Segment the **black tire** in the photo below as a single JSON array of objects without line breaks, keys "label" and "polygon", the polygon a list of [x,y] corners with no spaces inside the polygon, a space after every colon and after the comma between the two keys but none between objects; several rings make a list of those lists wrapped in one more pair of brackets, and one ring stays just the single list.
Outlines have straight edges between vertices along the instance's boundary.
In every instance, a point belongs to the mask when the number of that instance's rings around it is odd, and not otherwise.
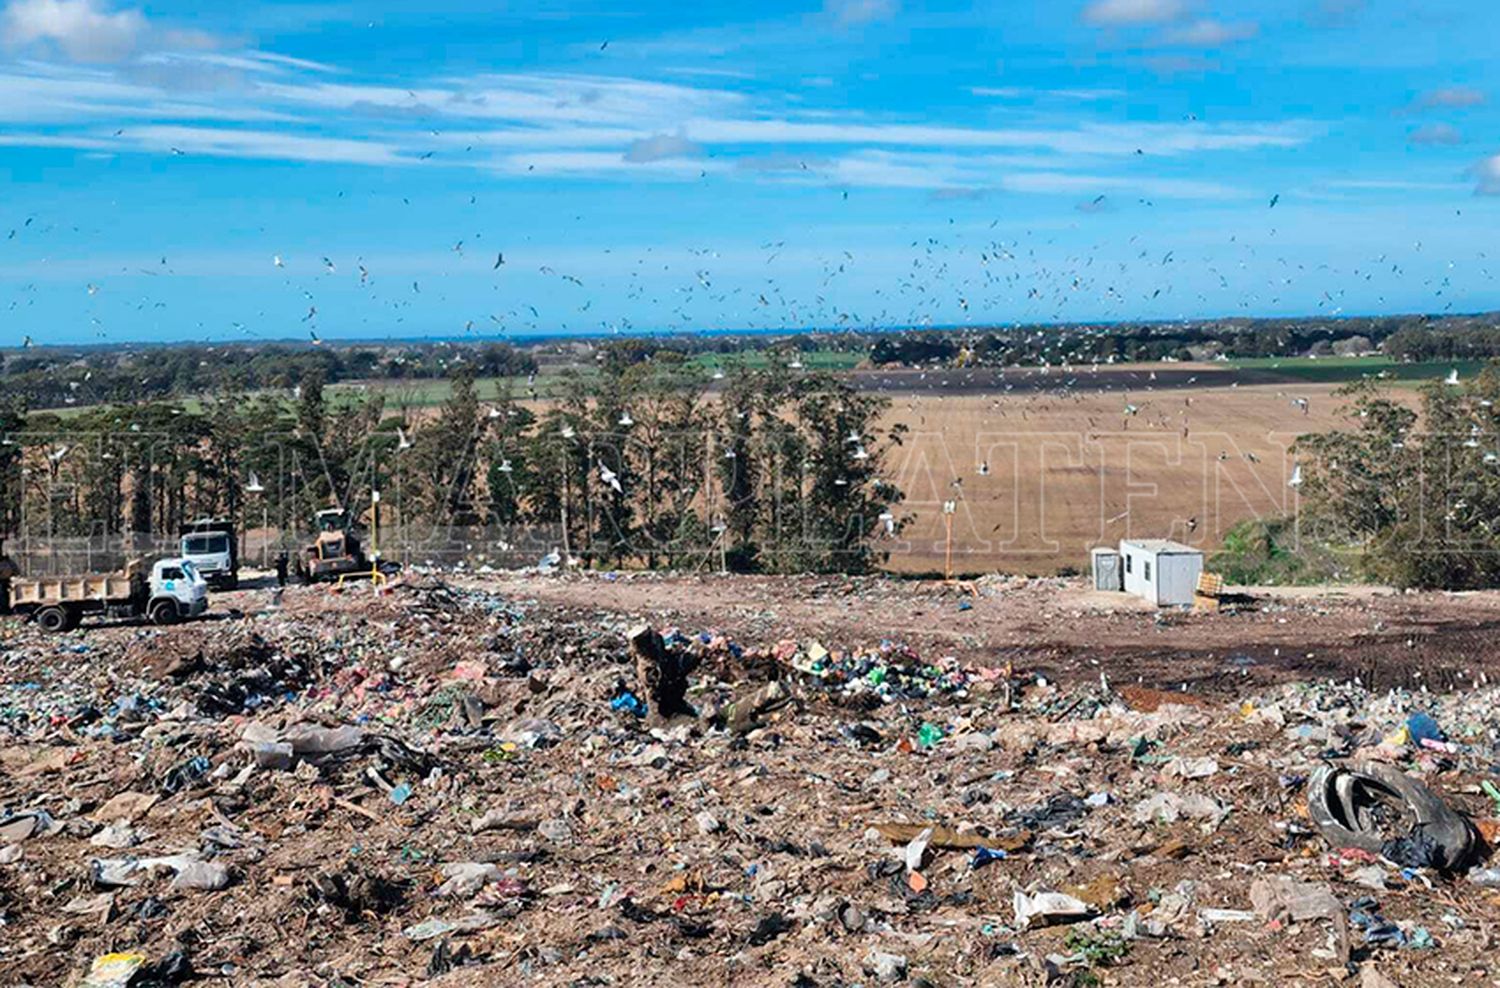
[{"label": "black tire", "polygon": [[229,591],[238,590],[240,582],[237,574],[230,577],[226,586]]},{"label": "black tire", "polygon": [[[1471,825],[1426,785],[1390,766],[1378,763],[1366,763],[1349,766],[1322,765],[1311,774],[1307,790],[1309,816],[1327,841],[1337,847],[1350,847],[1376,854],[1386,854],[1393,838],[1417,834],[1436,847],[1435,862],[1439,870],[1452,871],[1464,867],[1472,857],[1475,841]],[[1356,817],[1373,814],[1375,806],[1384,809],[1383,818],[1401,822],[1399,828],[1362,825]]]},{"label": "black tire", "polygon": [[60,606],[49,606],[35,612],[34,619],[40,628],[50,633],[59,633],[69,630],[70,620],[67,608]]},{"label": "black tire", "polygon": [[167,625],[176,623],[181,617],[177,603],[172,600],[160,600],[151,604],[148,614],[150,622],[157,625]]}]

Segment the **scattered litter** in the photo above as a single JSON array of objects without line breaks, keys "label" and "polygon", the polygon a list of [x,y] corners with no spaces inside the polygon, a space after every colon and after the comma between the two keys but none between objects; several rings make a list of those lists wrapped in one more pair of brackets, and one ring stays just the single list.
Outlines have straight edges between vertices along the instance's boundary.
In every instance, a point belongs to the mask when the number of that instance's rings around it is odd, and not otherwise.
[{"label": "scattered litter", "polygon": [[1090,917],[1094,911],[1087,903],[1068,895],[1055,892],[1038,892],[1031,895],[1018,891],[1013,894],[1013,909],[1017,928],[1024,930],[1032,925],[1033,921],[1039,921],[1038,925],[1073,922]]}]

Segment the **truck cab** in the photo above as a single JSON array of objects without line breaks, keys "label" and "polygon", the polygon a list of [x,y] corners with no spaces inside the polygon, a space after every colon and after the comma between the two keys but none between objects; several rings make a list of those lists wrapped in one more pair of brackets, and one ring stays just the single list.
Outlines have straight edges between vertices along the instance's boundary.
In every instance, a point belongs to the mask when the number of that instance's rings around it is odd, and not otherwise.
[{"label": "truck cab", "polygon": [[[196,617],[206,611],[208,604],[208,584],[191,559],[185,557],[176,559],[164,559],[154,563],[149,580],[149,596],[145,612],[154,623],[170,623],[174,620]],[[168,613],[175,608],[175,614]]]},{"label": "truck cab", "polygon": [[184,525],[181,530],[180,554],[191,562],[206,582],[219,589],[236,589],[238,585],[238,548],[234,524],[229,520],[204,518]]}]

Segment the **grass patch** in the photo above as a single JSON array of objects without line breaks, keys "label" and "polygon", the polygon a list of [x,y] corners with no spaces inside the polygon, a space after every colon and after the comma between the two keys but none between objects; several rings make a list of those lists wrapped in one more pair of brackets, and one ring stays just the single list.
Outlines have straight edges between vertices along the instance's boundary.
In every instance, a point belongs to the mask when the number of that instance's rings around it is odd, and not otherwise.
[{"label": "grass patch", "polygon": [[1229,366],[1237,370],[1258,371],[1307,383],[1346,383],[1376,376],[1396,383],[1423,383],[1444,378],[1453,370],[1457,369],[1462,380],[1478,374],[1487,365],[1485,360],[1436,361],[1404,363],[1382,356],[1361,356],[1357,357],[1290,357],[1250,358],[1230,361]]},{"label": "grass patch", "polygon": [[1300,535],[1292,519],[1252,519],[1237,524],[1225,534],[1221,549],[1210,556],[1206,564],[1208,571],[1222,575],[1227,583],[1239,585],[1283,586],[1324,584],[1344,582],[1354,578],[1355,562],[1349,555]]}]

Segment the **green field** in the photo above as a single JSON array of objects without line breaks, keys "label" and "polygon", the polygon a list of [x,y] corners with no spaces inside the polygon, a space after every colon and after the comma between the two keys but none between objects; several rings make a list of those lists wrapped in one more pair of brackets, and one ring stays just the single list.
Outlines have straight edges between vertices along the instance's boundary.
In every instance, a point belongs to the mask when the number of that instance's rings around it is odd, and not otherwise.
[{"label": "green field", "polygon": [[[382,381],[344,382],[328,387],[329,394],[379,393],[384,395],[388,409],[433,407],[443,404],[452,395],[451,383],[445,380],[425,379],[413,381]],[[739,366],[760,370],[772,365],[768,351],[755,350],[732,354],[698,354],[687,361],[688,366],[702,369],[706,380],[715,369],[729,370]],[[797,354],[806,371],[843,371],[853,369],[866,356],[860,352],[825,350]],[[570,368],[544,364],[536,376],[535,387],[540,398],[556,397],[561,391],[567,369],[586,379],[599,373],[594,366],[578,366]],[[508,385],[512,398],[523,400],[530,397],[526,377],[482,378],[476,384],[481,401],[496,399]]]},{"label": "green field", "polygon": [[1283,357],[1239,359],[1228,361],[1229,366],[1237,370],[1266,372],[1282,378],[1291,378],[1308,383],[1346,383],[1368,377],[1375,377],[1401,384],[1417,384],[1445,378],[1452,370],[1458,370],[1461,379],[1472,378],[1485,366],[1486,361],[1468,360],[1459,361],[1402,363],[1383,356],[1361,356],[1357,357]]},{"label": "green field", "polygon": [[[741,366],[754,370],[762,369],[771,366],[772,350],[748,350],[733,354],[697,354],[688,361],[689,365],[702,367],[706,369],[728,369],[732,367]],[[863,351],[831,350],[819,350],[796,354],[805,370],[834,371],[852,370],[868,356]],[[776,356],[783,361],[789,361],[790,356],[783,351],[777,351]]]},{"label": "green field", "polygon": [[[334,401],[378,394],[384,397],[388,410],[432,408],[441,405],[452,396],[451,382],[443,379],[417,379],[413,380],[375,380],[338,382],[327,386],[328,398]],[[531,386],[526,376],[483,378],[476,382],[480,401],[495,400],[508,388],[512,397],[521,401],[530,397],[530,387],[535,387],[539,399],[559,396],[567,371],[587,379],[598,374],[597,367],[582,363],[571,366],[543,363]],[[771,366],[771,353],[763,349],[730,354],[697,354],[687,361],[688,366],[702,369],[706,383],[713,370],[729,370],[737,365],[759,370]],[[821,350],[800,353],[795,356],[808,371],[846,371],[855,368],[865,355],[859,351]],[[81,405],[47,410],[42,414],[53,414],[65,418],[75,416],[94,407]],[[193,413],[201,412],[205,403],[198,397],[176,398],[174,403]]]},{"label": "green field", "polygon": [[[380,381],[342,382],[328,387],[327,394],[332,399],[379,395],[384,397],[387,411],[436,407],[445,403],[452,395],[452,382],[442,379],[423,379],[404,381]],[[525,399],[529,397],[527,377],[494,377],[476,379],[476,390],[480,401],[495,400],[508,388],[513,399]],[[556,392],[560,375],[539,373],[535,385],[540,397],[550,397]]]}]

